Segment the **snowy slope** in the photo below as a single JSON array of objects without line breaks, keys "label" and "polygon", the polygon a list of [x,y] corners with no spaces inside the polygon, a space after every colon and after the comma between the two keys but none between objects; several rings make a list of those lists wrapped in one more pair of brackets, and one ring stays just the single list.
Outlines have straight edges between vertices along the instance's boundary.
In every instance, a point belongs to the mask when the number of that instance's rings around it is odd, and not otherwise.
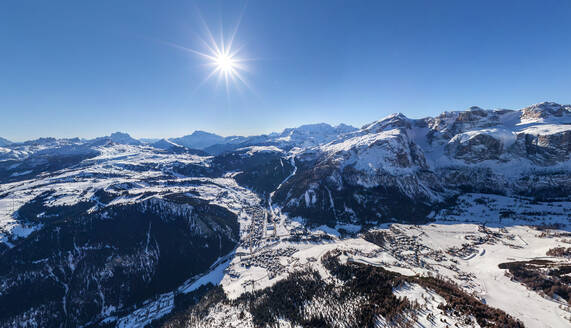
[{"label": "snowy slope", "polygon": [[[262,136],[226,138],[198,131],[189,136],[144,144],[121,132],[93,140],[44,138],[0,147],[0,306],[0,327],[24,326],[43,327],[65,320],[72,325],[142,327],[160,319],[171,326],[260,326],[260,303],[282,294],[284,286],[291,286],[289,297],[308,296],[299,300],[298,316],[285,311],[275,318],[281,327],[306,326],[311,322],[331,326],[359,326],[360,309],[372,306],[371,300],[400,303],[401,313],[375,312],[375,325],[388,328],[399,323],[417,327],[478,327],[481,314],[456,308],[449,290],[438,287],[448,281],[457,284],[464,301],[476,302],[478,309],[519,319],[528,327],[568,327],[571,311],[562,299],[533,291],[511,277],[498,265],[515,261],[549,260],[562,265],[569,260],[545,255],[549,249],[568,246],[571,208],[571,132],[570,107],[546,102],[518,110],[489,110],[473,107],[465,111],[446,112],[434,118],[412,119],[397,113],[356,129],[345,125],[310,124]],[[342,274],[344,269],[391,281],[378,295]],[[193,320],[179,324],[169,321],[195,303],[189,314]],[[22,290],[38,291],[37,302]],[[208,154],[188,148],[219,149]],[[302,294],[312,288],[326,293]],[[216,294],[201,298],[210,290]]]}]

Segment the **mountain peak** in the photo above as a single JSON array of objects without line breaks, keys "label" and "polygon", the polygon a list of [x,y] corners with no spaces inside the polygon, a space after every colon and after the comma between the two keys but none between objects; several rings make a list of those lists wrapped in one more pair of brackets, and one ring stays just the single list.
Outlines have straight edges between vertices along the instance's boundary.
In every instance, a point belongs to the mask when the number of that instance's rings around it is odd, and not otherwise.
[{"label": "mountain peak", "polygon": [[196,130],[190,135],[195,136],[214,136],[222,138],[222,137],[214,133],[209,132],[201,130]]},{"label": "mountain peak", "polygon": [[400,113],[394,113],[389,115],[385,117],[380,120],[370,123],[362,127],[363,130],[373,130],[378,131],[385,130],[389,128],[401,128],[406,127],[406,128],[410,127],[410,119],[403,114],[399,112]]},{"label": "mountain peak", "polygon": [[287,134],[292,132],[297,133],[305,134],[318,133],[328,132],[333,130],[332,126],[326,123],[315,123],[311,124],[305,124],[300,126],[296,128],[287,128],[282,132]]},{"label": "mountain peak", "polygon": [[571,115],[571,105],[563,105],[553,102],[541,102],[522,109],[521,112],[521,120],[526,122],[539,121],[543,121],[547,119],[554,118],[559,118],[565,116]]},{"label": "mountain peak", "polygon": [[195,130],[192,134],[177,138],[170,138],[169,141],[173,142],[180,145],[193,149],[199,149],[201,150],[210,146],[224,142],[225,138],[216,134],[200,130]]},{"label": "mountain peak", "polygon": [[165,138],[163,138],[149,145],[155,148],[167,150],[181,150],[185,148],[185,147],[171,141]]},{"label": "mountain peak", "polygon": [[112,138],[131,138],[131,136],[127,133],[118,131],[113,133],[109,136]]},{"label": "mountain peak", "polygon": [[128,133],[120,132],[113,132],[109,137],[110,140],[115,143],[122,144],[135,145],[139,145],[142,143],[141,142],[131,137]]}]

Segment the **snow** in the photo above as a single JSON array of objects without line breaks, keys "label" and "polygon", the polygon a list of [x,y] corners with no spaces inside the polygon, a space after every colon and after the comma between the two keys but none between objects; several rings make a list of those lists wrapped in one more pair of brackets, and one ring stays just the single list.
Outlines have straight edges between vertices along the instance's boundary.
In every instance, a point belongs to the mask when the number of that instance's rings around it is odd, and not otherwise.
[{"label": "snow", "polygon": [[517,138],[517,134],[513,131],[503,128],[486,128],[488,129],[473,130],[458,134],[453,137],[449,142],[450,143],[457,142],[464,143],[473,138],[479,135],[486,135],[494,138],[501,141],[504,147],[507,148],[513,144]]},{"label": "snow", "polygon": [[519,132],[534,135],[549,135],[567,132],[571,131],[571,124],[540,124],[538,125],[530,126],[520,130]]},{"label": "snow", "polygon": [[[474,279],[467,282],[459,275],[453,271],[449,271],[445,262],[437,262],[436,272],[456,281],[468,291],[477,293],[489,305],[503,310],[515,317],[523,321],[526,327],[566,327],[569,323],[563,318],[569,314],[560,308],[561,303],[554,300],[544,298],[515,281],[511,281],[498,266],[502,262],[521,261],[544,257],[547,250],[562,244],[561,240],[550,238],[540,238],[538,231],[525,226],[507,226],[502,228],[506,230],[505,236],[514,236],[499,242],[492,242],[481,245],[479,250],[471,256],[456,258],[460,271],[473,275]],[[454,247],[459,247],[467,241],[466,236],[478,235],[478,225],[457,223],[458,224],[435,224],[420,226],[395,225],[402,232],[408,235],[417,237],[419,243],[435,250],[444,250]],[[426,271],[411,267],[412,270],[421,273]],[[492,228],[495,231],[501,228]]]},{"label": "snow", "polygon": [[[323,227],[307,232],[311,234],[321,234],[324,230],[334,236],[333,240],[314,243],[296,243],[283,241],[265,246],[260,251],[292,247],[297,250],[290,256],[278,257],[279,261],[287,267],[284,272],[273,278],[268,278],[268,270],[261,266],[255,265],[248,267],[242,265],[250,256],[244,255],[233,259],[220,283],[230,299],[235,299],[244,292],[262,289],[271,286],[294,270],[300,270],[308,267],[318,271],[324,280],[333,279],[320,262],[321,257],[329,251],[337,249],[346,251],[348,255],[341,255],[340,260],[360,263],[377,266],[409,276],[432,274],[439,274],[458,283],[468,293],[475,293],[488,304],[501,309],[522,320],[527,327],[565,327],[568,323],[564,317],[568,315],[561,307],[558,301],[544,298],[504,276],[504,270],[498,269],[498,264],[518,260],[526,260],[544,256],[547,250],[562,244],[561,239],[541,238],[536,230],[525,226],[504,226],[490,229],[497,232],[504,231],[499,242],[490,242],[479,246],[468,256],[455,256],[448,254],[447,250],[456,247],[462,247],[467,241],[479,236],[485,236],[478,224],[457,222],[447,222],[443,224],[433,224],[417,226],[397,224],[384,228],[390,233],[397,233],[396,238],[398,244],[392,244],[386,248],[381,248],[360,238],[339,239],[338,234],[331,228]],[[439,327],[441,312],[436,306],[444,301],[439,295],[415,285],[411,285],[394,291],[400,297],[406,297],[424,304],[425,310],[419,313],[417,327]],[[427,264],[412,264],[390,254],[396,249],[402,249],[401,254],[410,260],[414,258],[414,251],[410,250],[409,241],[398,236],[407,236],[425,248],[418,253]],[[463,319],[443,316],[449,322],[463,324]],[[525,300],[526,308],[512,301],[515,299]],[[433,313],[437,320],[428,320],[426,313]],[[299,219],[291,222],[291,228],[300,223]],[[433,259],[431,253],[440,256],[440,260]]]},{"label": "snow", "polygon": [[33,172],[32,170],[27,170],[25,171],[19,172],[15,172],[10,175],[11,177],[15,177],[29,174]]},{"label": "snow", "polygon": [[438,222],[444,224],[463,222],[470,222],[484,224],[488,226],[501,226],[535,224],[538,225],[546,225],[561,224],[559,225],[570,227],[571,223],[568,215],[571,208],[571,201],[563,200],[556,202],[543,202],[524,197],[506,196],[490,194],[472,193],[467,193],[458,197],[457,201],[458,205],[453,208],[453,211],[443,210],[432,217]]},{"label": "snow", "polygon": [[[406,283],[399,287],[394,289],[393,290],[394,295],[400,298],[405,298],[412,302],[416,302],[420,305],[421,310],[417,311],[416,321],[414,326],[419,328],[426,327],[480,327],[472,317],[471,319],[471,324],[467,325],[464,322],[465,317],[446,316],[438,307],[441,304],[447,304],[444,298],[433,291],[424,288],[417,284]],[[426,314],[432,314],[434,318],[429,318]]]},{"label": "snow", "polygon": [[[373,177],[378,173],[382,171],[393,175],[411,175],[416,169],[413,165],[409,166],[396,160],[397,154],[408,154],[408,136],[402,133],[401,129],[396,128],[376,133],[366,133],[362,131],[348,135],[346,139],[336,141],[320,146],[319,150],[324,153],[334,162],[339,163],[340,169],[350,165],[369,176]],[[361,184],[371,187],[376,186],[377,182],[368,183],[364,180]],[[408,157],[408,163],[413,162]]]},{"label": "snow", "polygon": [[[188,293],[193,291],[197,289],[202,286],[210,284],[214,285],[218,285],[223,278],[226,270],[230,263],[230,256],[227,256],[222,259],[218,261],[211,267],[211,271],[197,279],[192,282],[187,282],[177,290],[181,293]],[[233,255],[234,253],[229,254]]]},{"label": "snow", "polygon": [[322,225],[312,229],[310,229],[314,232],[321,232],[338,237],[340,237],[340,233],[337,230],[326,225]]},{"label": "snow", "polygon": [[508,229],[517,235],[528,244],[519,249],[506,248],[502,245],[486,245],[480,256],[473,257],[468,260],[461,262],[461,267],[468,272],[473,273],[481,283],[483,287],[482,297],[488,305],[499,308],[523,321],[526,327],[564,327],[569,325],[568,321],[562,317],[569,315],[560,308],[560,303],[543,298],[537,293],[529,290],[524,286],[511,280],[504,274],[505,270],[499,269],[498,265],[503,262],[532,260],[539,257],[543,257],[548,249],[554,247],[553,241],[545,238],[536,238],[537,232],[527,227],[518,226]]},{"label": "snow", "polygon": [[[568,314],[560,308],[561,302],[544,298],[505,276],[503,270],[498,268],[498,264],[515,260],[525,260],[544,256],[547,249],[563,244],[558,239],[538,237],[537,231],[525,226],[515,226],[501,227],[505,230],[501,242],[483,243],[472,257],[455,257],[442,252],[445,260],[433,261],[429,255],[435,250],[445,251],[451,247],[458,247],[467,242],[467,237],[482,234],[478,225],[470,223],[458,223],[456,224],[434,224],[418,226],[394,224],[386,231],[416,238],[418,243],[425,245],[430,249],[422,251],[433,270],[420,266],[412,266],[390,255],[388,251],[397,248],[407,249],[406,243],[402,245],[391,245],[389,249],[383,249],[360,238],[335,239],[313,243],[302,243],[282,241],[264,246],[253,253],[292,247],[296,249],[292,255],[284,256],[277,255],[277,260],[285,266],[284,272],[272,278],[267,277],[269,272],[265,267],[257,265],[244,266],[250,256],[246,254],[234,257],[228,266],[220,283],[230,299],[235,299],[245,292],[258,290],[271,286],[295,270],[310,268],[318,271],[322,278],[327,281],[334,279],[321,264],[321,257],[329,251],[336,249],[344,251],[349,255],[341,255],[340,260],[360,263],[377,266],[406,275],[440,274],[458,283],[468,293],[475,293],[488,304],[501,309],[522,320],[527,327],[565,327],[569,324],[564,317]],[[441,327],[458,325],[462,327],[478,327],[472,317],[470,326],[465,324],[465,317],[450,316],[438,309],[438,305],[445,302],[444,298],[432,291],[415,284],[406,284],[394,290],[395,295],[420,303],[421,309],[408,317],[416,317],[417,321],[413,327]],[[233,316],[234,310],[227,308],[220,311],[212,309],[208,320],[216,320],[221,323],[226,315]],[[319,300],[313,300],[305,306],[307,311],[317,311]],[[447,268],[455,262],[459,271],[452,271]],[[525,300],[525,307],[513,300]],[[427,317],[427,313],[432,313],[434,318]],[[463,280],[466,276],[471,277],[468,281]],[[406,242],[400,237],[396,238],[400,241]],[[411,254],[410,250],[402,253]],[[501,228],[491,228],[495,231]]]},{"label": "snow", "polygon": [[358,129],[351,126],[341,124],[335,127],[325,123],[319,123],[317,124],[313,124],[303,125],[299,127],[286,129],[275,138],[270,138],[270,140],[280,143],[292,144],[301,147],[310,147],[326,143],[336,139],[341,136],[354,131]]},{"label": "snow", "polygon": [[170,292],[161,295],[156,299],[145,304],[140,308],[128,315],[117,320],[116,328],[142,328],[148,325],[154,320],[160,319],[162,317],[171,312],[174,307],[174,293]]},{"label": "snow", "polygon": [[259,153],[270,152],[283,153],[284,151],[274,146],[249,146],[251,147],[246,147],[237,149],[237,151],[247,151],[246,154],[250,156],[255,155],[253,154]]},{"label": "snow", "polygon": [[344,151],[348,151],[354,148],[367,147],[377,141],[381,140],[392,139],[400,136],[400,129],[392,129],[387,131],[383,131],[379,133],[374,133],[361,135],[338,142],[332,142],[320,147],[323,152],[334,153]]},{"label": "snow", "polygon": [[[3,242],[9,246],[11,246],[10,239],[25,238],[35,231],[41,228],[42,224],[32,225],[19,221],[17,212],[19,208],[29,201],[34,198],[34,194],[25,193],[20,191],[0,199],[0,242]],[[14,184],[8,185],[8,191]]]},{"label": "snow", "polygon": [[362,226],[360,225],[350,224],[345,223],[341,224],[337,224],[335,227],[336,230],[338,230],[342,229],[346,231],[351,233],[355,233],[359,232],[362,228]]},{"label": "snow", "polygon": [[[132,203],[143,201],[142,197],[145,193],[154,191],[158,194],[167,189],[172,192],[179,191],[184,193],[189,191],[204,192],[205,198],[225,207],[230,206],[234,211],[243,204],[243,200],[252,199],[251,192],[238,186],[232,178],[209,179],[203,178],[195,179],[205,183],[198,186],[167,187],[165,183],[170,177],[165,175],[162,168],[180,164],[191,164],[208,166],[210,157],[184,154],[171,154],[157,153],[153,147],[118,144],[94,147],[99,152],[98,156],[85,160],[77,167],[39,176],[34,179],[11,183],[1,184],[1,191],[6,194],[0,201],[0,242],[9,243],[10,239],[24,238],[34,231],[41,228],[42,224],[32,226],[17,220],[17,212],[20,207],[43,193],[50,193],[44,204],[48,206],[68,206],[87,201],[93,200],[95,192],[101,189],[129,186],[129,196],[117,198],[107,205],[112,205]],[[216,200],[218,193],[228,190],[241,196],[231,196],[223,200]],[[150,186],[143,181],[149,179],[155,179],[155,186]],[[146,166],[144,171],[129,169],[129,167]],[[183,177],[178,179],[181,184],[192,179]]]},{"label": "snow", "polygon": [[166,139],[161,139],[150,144],[150,145],[156,148],[164,149],[175,148],[179,148],[184,147],[170,140]]}]

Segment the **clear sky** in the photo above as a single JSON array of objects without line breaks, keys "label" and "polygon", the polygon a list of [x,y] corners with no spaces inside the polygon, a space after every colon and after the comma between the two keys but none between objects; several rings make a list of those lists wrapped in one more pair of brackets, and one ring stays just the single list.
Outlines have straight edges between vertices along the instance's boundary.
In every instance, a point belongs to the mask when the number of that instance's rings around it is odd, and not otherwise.
[{"label": "clear sky", "polygon": [[[122,130],[136,137],[157,137],[180,136],[199,129],[226,135],[252,135],[310,123],[322,122],[337,124],[342,122],[358,126],[394,112],[401,112],[410,117],[422,117],[476,105],[486,108],[520,108],[543,100],[571,103],[571,1],[457,1],[312,1],[174,1],[35,1],[5,0],[0,2],[0,136],[17,141],[44,136],[67,137],[95,137]],[[249,85],[230,83],[228,92],[216,76],[201,84],[212,70],[211,61],[171,44],[203,52],[208,51],[200,39],[207,36],[200,16],[218,40],[222,31],[227,42],[241,16],[241,23],[234,39],[233,49],[242,48],[236,57],[251,59],[241,73]]]}]

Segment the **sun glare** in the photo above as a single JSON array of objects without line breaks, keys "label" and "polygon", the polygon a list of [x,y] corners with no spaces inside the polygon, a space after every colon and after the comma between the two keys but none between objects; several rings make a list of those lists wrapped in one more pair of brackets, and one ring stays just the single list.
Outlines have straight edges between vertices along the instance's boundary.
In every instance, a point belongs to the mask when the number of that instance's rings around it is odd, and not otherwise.
[{"label": "sun glare", "polygon": [[248,59],[238,56],[243,47],[236,47],[234,43],[235,39],[241,19],[241,15],[236,26],[228,38],[224,38],[223,33],[220,33],[220,37],[217,41],[206,23],[200,16],[200,22],[202,23],[205,34],[197,39],[202,42],[203,50],[201,51],[189,48],[176,44],[168,42],[163,42],[173,47],[198,55],[208,61],[207,66],[212,67],[212,70],[197,87],[196,90],[216,75],[218,78],[218,82],[223,82],[226,88],[226,92],[228,96],[231,84],[241,84],[252,90],[242,73],[247,71],[246,63],[254,59]]},{"label": "sun glare", "polygon": [[218,70],[224,73],[231,73],[234,71],[235,63],[232,57],[225,54],[219,54],[215,59],[215,64]]}]

